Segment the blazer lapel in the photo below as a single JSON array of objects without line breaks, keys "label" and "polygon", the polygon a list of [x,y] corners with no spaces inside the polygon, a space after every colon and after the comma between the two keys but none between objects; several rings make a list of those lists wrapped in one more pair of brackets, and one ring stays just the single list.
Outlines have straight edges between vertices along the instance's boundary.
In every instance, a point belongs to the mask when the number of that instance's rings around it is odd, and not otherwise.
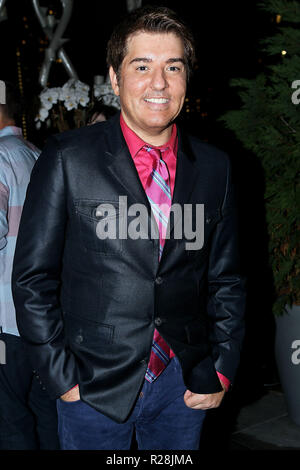
[{"label": "blazer lapel", "polygon": [[150,205],[147,198],[135,166],[130,154],[126,146],[122,148],[117,154],[113,155],[108,152],[105,153],[109,158],[109,162],[107,168],[124,189],[124,195],[129,194],[134,201],[144,205],[150,209]]},{"label": "blazer lapel", "polygon": [[132,197],[134,201],[145,205],[150,211],[150,205],[147,198],[134,163],[127,146],[120,127],[119,120],[119,112],[115,117],[111,119],[111,127],[108,128],[107,133],[107,147],[109,150],[105,152],[107,163],[107,168],[108,170],[120,184],[124,189],[124,194],[128,194]]}]

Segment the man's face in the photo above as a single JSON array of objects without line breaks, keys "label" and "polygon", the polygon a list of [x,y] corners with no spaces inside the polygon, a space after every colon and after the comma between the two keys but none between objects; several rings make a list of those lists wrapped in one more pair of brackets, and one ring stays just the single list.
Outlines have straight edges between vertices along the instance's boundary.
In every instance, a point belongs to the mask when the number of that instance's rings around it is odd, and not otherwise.
[{"label": "man's face", "polygon": [[170,124],[177,116],[183,107],[186,90],[186,68],[184,62],[184,50],[182,40],[173,33],[151,33],[141,32],[129,37],[127,44],[127,53],[122,63],[119,82],[114,71],[110,67],[110,76],[113,89],[116,95],[120,96],[121,109],[124,119],[128,126],[142,138],[146,139],[152,136],[167,138],[170,132]]}]

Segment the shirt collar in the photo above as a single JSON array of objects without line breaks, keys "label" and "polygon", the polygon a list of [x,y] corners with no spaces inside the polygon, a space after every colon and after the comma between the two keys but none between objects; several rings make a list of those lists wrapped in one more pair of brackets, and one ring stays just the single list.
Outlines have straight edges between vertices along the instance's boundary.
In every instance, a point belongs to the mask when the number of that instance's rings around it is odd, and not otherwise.
[{"label": "shirt collar", "polygon": [[[129,128],[124,119],[121,112],[120,114],[120,123],[123,134],[131,155],[134,159],[136,157],[140,149],[146,145],[149,145],[138,136],[133,130]],[[171,136],[168,142],[161,146],[151,146],[154,148],[159,148],[157,149],[165,148],[169,147],[172,151],[175,157],[177,156],[177,127],[175,123],[172,126],[172,131]]]},{"label": "shirt collar", "polygon": [[7,126],[0,130],[0,138],[2,137],[11,135],[22,136],[22,129],[15,126]]}]

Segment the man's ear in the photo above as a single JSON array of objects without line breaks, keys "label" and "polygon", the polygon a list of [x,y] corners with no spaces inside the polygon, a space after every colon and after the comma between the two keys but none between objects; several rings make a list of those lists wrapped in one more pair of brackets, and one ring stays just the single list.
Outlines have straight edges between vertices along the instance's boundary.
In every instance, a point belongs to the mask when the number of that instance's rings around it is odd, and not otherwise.
[{"label": "man's ear", "polygon": [[109,74],[112,88],[116,96],[119,96],[119,87],[118,83],[117,76],[111,65],[109,68]]}]

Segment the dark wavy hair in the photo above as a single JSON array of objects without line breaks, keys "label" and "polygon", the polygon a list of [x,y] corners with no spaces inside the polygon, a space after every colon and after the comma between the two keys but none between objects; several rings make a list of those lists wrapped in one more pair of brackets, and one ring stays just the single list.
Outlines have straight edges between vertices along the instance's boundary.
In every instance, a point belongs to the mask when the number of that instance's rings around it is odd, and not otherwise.
[{"label": "dark wavy hair", "polygon": [[187,72],[187,80],[189,80],[196,60],[195,49],[195,42],[191,31],[187,25],[178,17],[176,13],[167,7],[149,6],[144,6],[133,11],[126,16],[124,20],[116,26],[107,44],[107,65],[112,67],[119,80],[120,72],[122,63],[127,52],[127,42],[129,37],[138,32],[161,33],[173,33],[183,40],[184,50],[184,56]]}]

